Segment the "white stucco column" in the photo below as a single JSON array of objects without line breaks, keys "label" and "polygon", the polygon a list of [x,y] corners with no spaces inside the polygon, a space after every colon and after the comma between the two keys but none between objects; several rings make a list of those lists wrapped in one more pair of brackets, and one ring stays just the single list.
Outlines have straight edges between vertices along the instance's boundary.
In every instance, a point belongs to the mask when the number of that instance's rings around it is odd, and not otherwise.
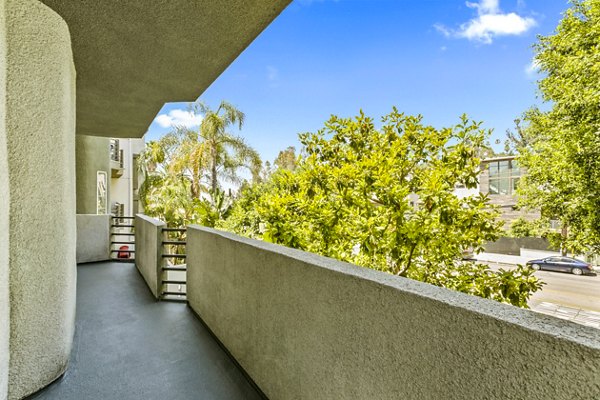
[{"label": "white stucco column", "polygon": [[9,337],[9,321],[8,262],[8,225],[9,205],[8,176],[7,172],[8,168],[6,138],[6,112],[5,108],[6,102],[5,90],[3,90],[6,86],[6,45],[5,0],[0,0],[0,121],[0,400],[5,400],[7,396],[8,384]]},{"label": "white stucco column", "polygon": [[[6,146],[8,162],[9,213],[8,228],[0,213],[0,231],[7,231],[9,235],[10,352],[8,378],[8,399],[18,399],[38,390],[51,382],[62,374],[67,366],[74,332],[76,269],[75,257],[76,235],[75,209],[75,73],[68,27],[60,16],[36,0],[5,0],[5,11],[7,55],[4,59],[6,72]],[[6,179],[4,169],[0,167],[2,179]],[[2,159],[2,148],[0,135],[0,163]]]}]

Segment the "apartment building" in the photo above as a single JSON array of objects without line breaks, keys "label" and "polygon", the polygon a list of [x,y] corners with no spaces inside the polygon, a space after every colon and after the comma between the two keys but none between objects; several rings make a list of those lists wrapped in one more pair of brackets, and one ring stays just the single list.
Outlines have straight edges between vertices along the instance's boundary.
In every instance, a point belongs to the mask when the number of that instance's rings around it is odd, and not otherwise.
[{"label": "apartment building", "polygon": [[526,174],[526,170],[520,167],[515,156],[502,156],[483,160],[481,170],[479,188],[480,192],[488,195],[491,204],[498,206],[501,213],[500,217],[505,223],[505,229],[509,228],[512,221],[521,218],[532,220],[540,217],[540,213],[532,211],[520,209],[517,206],[518,199],[517,192],[517,187],[522,176]]},{"label": "apartment building", "polygon": [[144,138],[111,138],[81,135],[76,138],[76,173],[77,177],[76,204],[78,214],[107,214],[124,216],[133,215],[139,211],[138,192],[140,182],[138,178],[137,158],[144,148]]},{"label": "apartment building", "polygon": [[132,139],[114,138],[110,140],[110,165],[111,169],[110,182],[110,197],[109,202],[110,214],[117,216],[131,216],[136,214],[141,211],[138,192],[141,183],[138,162],[139,155],[144,149],[145,144],[143,138],[139,139]]},{"label": "apartment building", "polygon": [[519,218],[531,220],[536,219],[540,217],[540,213],[533,211],[520,209],[516,206],[518,202],[517,189],[521,177],[526,174],[526,170],[520,167],[515,156],[503,156],[484,159],[481,163],[479,178],[479,184],[477,188],[469,189],[462,186],[455,187],[455,193],[460,197],[465,197],[481,193],[489,196],[489,203],[498,207],[500,211],[500,218],[505,223],[504,228],[508,229],[513,221]]}]

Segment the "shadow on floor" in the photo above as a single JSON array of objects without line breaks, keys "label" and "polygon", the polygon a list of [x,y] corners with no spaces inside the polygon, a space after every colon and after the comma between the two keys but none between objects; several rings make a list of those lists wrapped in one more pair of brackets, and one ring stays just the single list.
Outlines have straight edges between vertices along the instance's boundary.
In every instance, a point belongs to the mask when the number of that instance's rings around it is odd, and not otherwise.
[{"label": "shadow on floor", "polygon": [[76,330],[69,368],[63,377],[27,399],[93,400],[126,399],[167,399],[171,400],[188,399],[260,399],[261,397],[185,303],[156,302],[132,263],[84,263],[78,266],[77,307]]}]

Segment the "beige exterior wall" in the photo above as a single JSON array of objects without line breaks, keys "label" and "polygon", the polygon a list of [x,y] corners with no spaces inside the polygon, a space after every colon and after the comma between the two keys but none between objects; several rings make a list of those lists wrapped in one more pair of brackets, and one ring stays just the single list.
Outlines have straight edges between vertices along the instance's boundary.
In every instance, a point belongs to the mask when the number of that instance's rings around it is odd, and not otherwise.
[{"label": "beige exterior wall", "polygon": [[8,233],[9,207],[8,175],[5,171],[8,171],[6,132],[6,55],[7,50],[5,13],[6,1],[0,0],[0,124],[0,246],[0,400],[5,400],[8,392],[8,378],[10,321],[9,294],[8,280],[9,276],[9,237]]},{"label": "beige exterior wall", "polygon": [[[8,226],[2,218],[0,231],[9,233],[10,349],[8,399],[19,399],[43,387],[61,375],[67,366],[74,332],[76,272],[75,255],[76,230],[75,219],[75,76],[69,32],[66,24],[58,15],[36,0],[6,0],[7,43],[6,120],[8,167],[8,186],[10,193]],[[0,169],[5,180],[6,170]]]},{"label": "beige exterior wall", "polygon": [[[97,214],[97,171],[105,171],[107,175],[107,184],[109,184],[111,175],[109,150],[110,146],[110,139],[103,137],[88,136],[79,134],[76,139],[76,170],[77,177],[76,182],[77,204],[76,209],[78,214]],[[108,185],[107,199],[110,199],[110,185]],[[110,213],[110,201],[107,201],[107,212]]]}]

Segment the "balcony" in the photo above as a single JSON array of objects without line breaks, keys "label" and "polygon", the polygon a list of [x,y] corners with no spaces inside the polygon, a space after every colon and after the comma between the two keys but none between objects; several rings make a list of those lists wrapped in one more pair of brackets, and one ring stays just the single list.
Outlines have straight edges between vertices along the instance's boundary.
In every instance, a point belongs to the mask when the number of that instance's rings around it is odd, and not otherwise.
[{"label": "balcony", "polygon": [[[0,138],[0,336],[0,399],[49,398],[71,399],[258,398],[260,394],[226,353],[231,355],[266,396],[272,399],[600,399],[600,339],[596,330],[546,316],[305,253],[198,227],[189,227],[187,239],[186,303],[158,302],[164,266],[156,220],[136,219],[136,265],[104,263],[80,265],[77,291],[75,258],[89,262],[109,259],[109,219],[76,225],[76,211],[86,195],[96,199],[97,172],[110,168],[75,170],[77,156],[85,163],[98,152],[76,154],[75,136],[140,137],[164,101],[196,99],[288,4],[290,0],[226,1],[107,1],[21,0],[4,2],[0,10],[4,86]],[[222,350],[204,327],[200,317],[227,351]]]},{"label": "balcony", "polygon": [[156,302],[132,263],[119,263],[101,262],[78,265],[76,331],[68,370],[62,377],[45,389],[29,398],[34,399],[59,399],[63,400],[96,399],[261,399],[260,395],[189,307],[182,303]]},{"label": "balcony", "polygon": [[118,139],[110,139],[110,155],[111,177],[114,178],[118,178],[122,176],[124,172],[124,151],[120,147],[120,143]]},{"label": "balcony", "polygon": [[[197,226],[187,227],[187,304],[160,301],[165,262],[160,249],[164,239],[162,222],[140,215],[135,218],[137,270],[132,264],[94,263],[79,266],[77,326],[71,364],[64,377],[34,397],[39,399],[180,398],[260,398],[262,391],[269,399],[559,399],[600,399],[600,337],[595,329],[480,298],[359,267],[311,254]],[[205,327],[207,326],[227,352],[223,351]]]}]

